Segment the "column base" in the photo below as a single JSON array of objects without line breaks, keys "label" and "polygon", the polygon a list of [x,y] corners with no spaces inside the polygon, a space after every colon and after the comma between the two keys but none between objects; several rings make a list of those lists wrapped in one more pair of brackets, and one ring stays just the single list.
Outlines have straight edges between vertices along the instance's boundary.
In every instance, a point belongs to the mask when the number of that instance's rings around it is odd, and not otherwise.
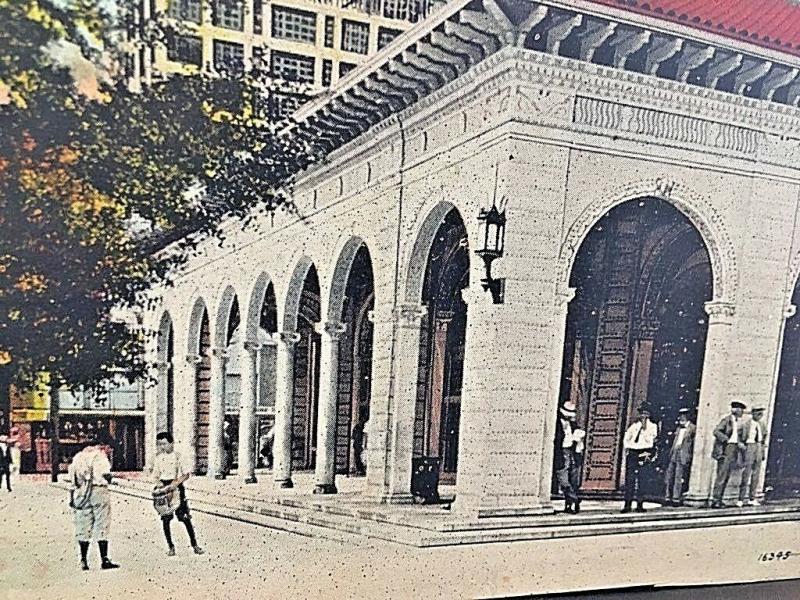
[{"label": "column base", "polygon": [[683,504],[687,506],[697,507],[704,508],[708,508],[713,501],[713,499],[706,496],[702,496],[686,495],[683,499]]},{"label": "column base", "polygon": [[215,474],[213,477],[213,479],[218,480],[224,480],[228,477],[224,474]]},{"label": "column base", "polygon": [[312,492],[315,494],[334,494],[339,493],[334,483],[329,484],[317,484]]},{"label": "column base", "polygon": [[291,478],[287,478],[289,479],[277,480],[275,482],[279,488],[286,489],[290,489],[294,487]]},{"label": "column base", "polygon": [[251,477],[247,477],[243,480],[245,484],[253,484],[257,483],[257,478],[254,476],[249,476]]},{"label": "column base", "polygon": [[412,504],[415,502],[413,494],[408,493],[390,493],[381,495],[378,499],[380,503],[385,504]]}]

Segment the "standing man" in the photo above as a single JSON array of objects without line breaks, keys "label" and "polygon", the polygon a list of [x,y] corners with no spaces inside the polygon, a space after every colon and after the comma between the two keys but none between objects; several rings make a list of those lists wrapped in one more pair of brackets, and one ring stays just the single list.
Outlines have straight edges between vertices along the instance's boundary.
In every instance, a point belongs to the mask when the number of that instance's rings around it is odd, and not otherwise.
[{"label": "standing man", "polygon": [[100,448],[97,438],[87,441],[84,448],[74,456],[68,470],[68,475],[71,487],[71,507],[74,511],[74,522],[81,555],[81,568],[88,571],[88,552],[91,540],[97,541],[101,559],[101,569],[114,569],[120,567],[108,558],[108,535],[110,527],[111,511],[110,494],[108,487],[112,480],[111,465],[107,456]]},{"label": "standing man", "polygon": [[0,486],[2,486],[2,480],[4,475],[6,479],[7,492],[12,492],[10,481],[13,463],[11,447],[11,443],[6,435],[0,435]]},{"label": "standing man", "polygon": [[[156,483],[155,491],[159,493],[173,493],[177,489],[179,496],[179,502],[174,514],[185,526],[190,542],[195,554],[203,554],[204,550],[197,544],[196,538],[186,497],[184,483],[190,478],[190,472],[183,463],[179,454],[174,449],[174,441],[171,434],[167,432],[160,432],[156,437],[157,453],[153,463],[152,476]],[[175,549],[171,535],[171,521],[174,515],[170,513],[161,517],[164,535],[168,545],[168,556],[175,556]]]},{"label": "standing man", "polygon": [[655,444],[658,433],[657,425],[650,420],[650,410],[645,404],[639,408],[639,419],[632,424],[627,430],[624,439],[625,458],[626,462],[625,473],[625,491],[623,513],[630,513],[634,496],[637,503],[636,512],[644,512],[642,481],[644,473],[655,458]]},{"label": "standing man", "polygon": [[717,461],[716,477],[711,508],[724,508],[723,498],[732,470],[739,464],[746,449],[746,434],[743,416],[746,405],[740,401],[732,401],[731,406],[731,414],[723,418],[716,427],[713,433],[715,439],[711,458]]},{"label": "standing man", "polygon": [[744,462],[737,506],[742,507],[745,501],[751,506],[757,506],[761,503],[755,498],[763,461],[766,457],[765,449],[766,443],[766,427],[762,419],[764,412],[764,407],[753,407],[751,413],[752,419],[746,426],[745,442],[746,448],[744,452]]},{"label": "standing man", "polygon": [[274,423],[267,430],[263,430],[259,440],[260,454],[263,460],[263,464],[267,469],[272,470],[274,458],[273,455],[274,433]]},{"label": "standing man", "polygon": [[564,513],[578,514],[580,507],[580,499],[578,493],[580,485],[580,462],[577,450],[578,443],[582,441],[581,431],[576,425],[577,412],[575,404],[568,400],[559,409],[559,418],[556,423],[555,442],[555,467],[559,485],[565,497]]},{"label": "standing man", "polygon": [[674,434],[665,481],[665,487],[666,505],[673,506],[682,506],[683,484],[692,456],[696,428],[689,418],[690,408],[680,408],[678,418],[678,427]]}]

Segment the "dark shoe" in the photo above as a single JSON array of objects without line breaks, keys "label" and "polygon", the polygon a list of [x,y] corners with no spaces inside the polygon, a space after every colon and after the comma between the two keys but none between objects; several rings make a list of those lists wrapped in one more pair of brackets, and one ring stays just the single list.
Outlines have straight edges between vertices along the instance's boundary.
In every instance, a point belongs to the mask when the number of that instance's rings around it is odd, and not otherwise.
[{"label": "dark shoe", "polygon": [[88,563],[85,561],[81,561],[81,569],[85,571],[90,569],[89,568]]},{"label": "dark shoe", "polygon": [[644,513],[648,511],[642,505],[638,505],[635,510],[635,512],[640,513]]},{"label": "dark shoe", "polygon": [[710,507],[714,509],[725,508],[725,504],[723,502],[719,501],[713,501]]},{"label": "dark shoe", "polygon": [[577,515],[580,511],[580,500],[575,502],[574,507],[573,513]]},{"label": "dark shoe", "polygon": [[563,510],[564,513],[570,514],[573,512],[572,507],[572,502],[569,500],[565,500],[565,506]]},{"label": "dark shoe", "polygon": [[625,505],[620,512],[624,514],[625,513],[630,513],[631,511],[632,510],[630,505]]},{"label": "dark shoe", "polygon": [[108,569],[115,569],[120,567],[120,565],[114,563],[109,559],[104,559],[101,564],[101,569],[107,570]]},{"label": "dark shoe", "polygon": [[193,550],[196,555],[201,555],[205,553],[205,550],[199,546],[198,545],[194,545],[196,546],[193,546]]},{"label": "dark shoe", "polygon": [[166,555],[171,557],[176,555],[175,548],[170,546]]}]

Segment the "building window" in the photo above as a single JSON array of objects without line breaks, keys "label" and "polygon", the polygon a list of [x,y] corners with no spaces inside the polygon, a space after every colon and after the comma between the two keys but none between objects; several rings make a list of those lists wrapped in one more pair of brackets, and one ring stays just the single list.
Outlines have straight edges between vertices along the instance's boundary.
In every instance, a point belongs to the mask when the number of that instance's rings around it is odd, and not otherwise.
[{"label": "building window", "polygon": [[173,61],[202,66],[202,43],[201,38],[195,36],[181,35],[176,34],[169,37],[167,41],[167,59]]},{"label": "building window", "polygon": [[344,77],[348,73],[353,70],[357,66],[355,64],[344,62],[340,62],[339,67],[339,78]]},{"label": "building window", "polygon": [[253,34],[259,35],[263,33],[263,0],[253,0]]},{"label": "building window", "polygon": [[215,26],[233,30],[243,31],[243,4],[242,0],[216,0],[213,4],[213,17],[212,21]]},{"label": "building window", "polygon": [[334,44],[334,34],[335,18],[332,16],[325,16],[324,46],[329,48],[333,48]]},{"label": "building window", "polygon": [[199,24],[201,23],[202,10],[201,9],[201,0],[170,0],[168,13],[170,17]]},{"label": "building window", "polygon": [[421,0],[384,0],[383,5],[383,16],[387,18],[399,20],[405,20],[413,22],[417,21],[420,15],[421,4]]},{"label": "building window", "polygon": [[369,24],[365,23],[347,20],[342,20],[342,50],[362,54],[368,54]]},{"label": "building window", "polygon": [[221,72],[227,71],[232,72],[242,71],[244,66],[244,48],[242,44],[222,41],[218,40],[214,40],[214,67],[216,71]]},{"label": "building window", "polygon": [[272,37],[287,40],[310,43],[314,44],[316,41],[316,13],[273,5],[272,10]]},{"label": "building window", "polygon": [[305,56],[282,52],[272,51],[272,72],[274,77],[302,83],[313,83],[314,79],[315,61],[314,57]]},{"label": "building window", "polygon": [[323,87],[330,87],[331,83],[332,73],[332,61],[328,59],[324,59],[322,63],[322,83]]},{"label": "building window", "polygon": [[379,27],[378,34],[378,38],[377,42],[379,50],[386,46],[393,41],[396,37],[402,33],[400,30],[392,29],[384,27]]}]

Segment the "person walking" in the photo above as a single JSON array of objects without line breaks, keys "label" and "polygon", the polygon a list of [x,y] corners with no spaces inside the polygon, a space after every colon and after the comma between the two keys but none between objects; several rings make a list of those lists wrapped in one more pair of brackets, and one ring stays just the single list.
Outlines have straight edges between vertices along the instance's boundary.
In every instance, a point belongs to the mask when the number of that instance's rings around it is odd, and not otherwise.
[{"label": "person walking", "polygon": [[713,433],[714,437],[714,445],[711,458],[717,461],[716,477],[713,492],[711,508],[724,508],[723,498],[731,473],[742,462],[746,446],[746,434],[743,416],[746,405],[740,401],[732,401],[731,406],[731,413],[722,419],[718,424]]},{"label": "person walking", "polygon": [[0,486],[2,486],[3,475],[6,479],[7,492],[12,492],[11,483],[11,476],[13,464],[14,464],[12,454],[11,444],[8,437],[5,435],[0,435]]},{"label": "person walking", "polygon": [[646,512],[643,503],[643,495],[642,480],[647,468],[655,460],[655,444],[658,433],[657,425],[650,420],[650,410],[645,404],[639,408],[639,418],[627,429],[623,443],[626,463],[625,470],[625,492],[622,513],[627,513],[631,512],[634,496],[637,503],[636,512]]},{"label": "person walking", "polygon": [[670,454],[669,462],[665,479],[665,487],[666,505],[673,506],[682,506],[683,486],[688,469],[691,462],[696,428],[689,418],[690,408],[680,408],[678,418],[678,426],[674,434]]},{"label": "person walking", "polygon": [[[156,437],[157,453],[153,463],[152,476],[156,483],[154,494],[173,494],[177,490],[179,498],[178,504],[173,515],[184,524],[189,538],[190,544],[195,554],[204,554],[204,550],[198,545],[189,510],[184,484],[190,478],[190,471],[185,466],[179,453],[175,451],[173,436],[167,432],[160,432]],[[163,532],[168,546],[168,556],[175,556],[175,548],[171,534],[171,524],[173,512],[161,516]]]},{"label": "person walking", "polygon": [[70,505],[74,512],[74,521],[81,558],[81,568],[88,571],[88,553],[91,540],[94,539],[97,543],[101,558],[101,569],[114,569],[120,566],[111,561],[108,555],[108,537],[111,519],[111,505],[108,487],[112,480],[111,465],[107,456],[100,448],[100,441],[94,438],[87,441],[83,449],[75,455],[68,469],[71,494]]},{"label": "person walking", "polygon": [[760,477],[763,462],[766,457],[766,427],[762,419],[764,412],[764,407],[754,407],[751,411],[751,421],[746,425],[744,461],[737,506],[741,507],[746,503],[751,506],[757,506],[761,503],[756,499],[756,492]]},{"label": "person walking", "polygon": [[568,400],[559,409],[559,417],[556,423],[555,444],[555,466],[558,482],[565,498],[564,513],[578,514],[581,501],[578,493],[580,486],[580,467],[584,432],[576,426],[577,413],[575,404]]}]

